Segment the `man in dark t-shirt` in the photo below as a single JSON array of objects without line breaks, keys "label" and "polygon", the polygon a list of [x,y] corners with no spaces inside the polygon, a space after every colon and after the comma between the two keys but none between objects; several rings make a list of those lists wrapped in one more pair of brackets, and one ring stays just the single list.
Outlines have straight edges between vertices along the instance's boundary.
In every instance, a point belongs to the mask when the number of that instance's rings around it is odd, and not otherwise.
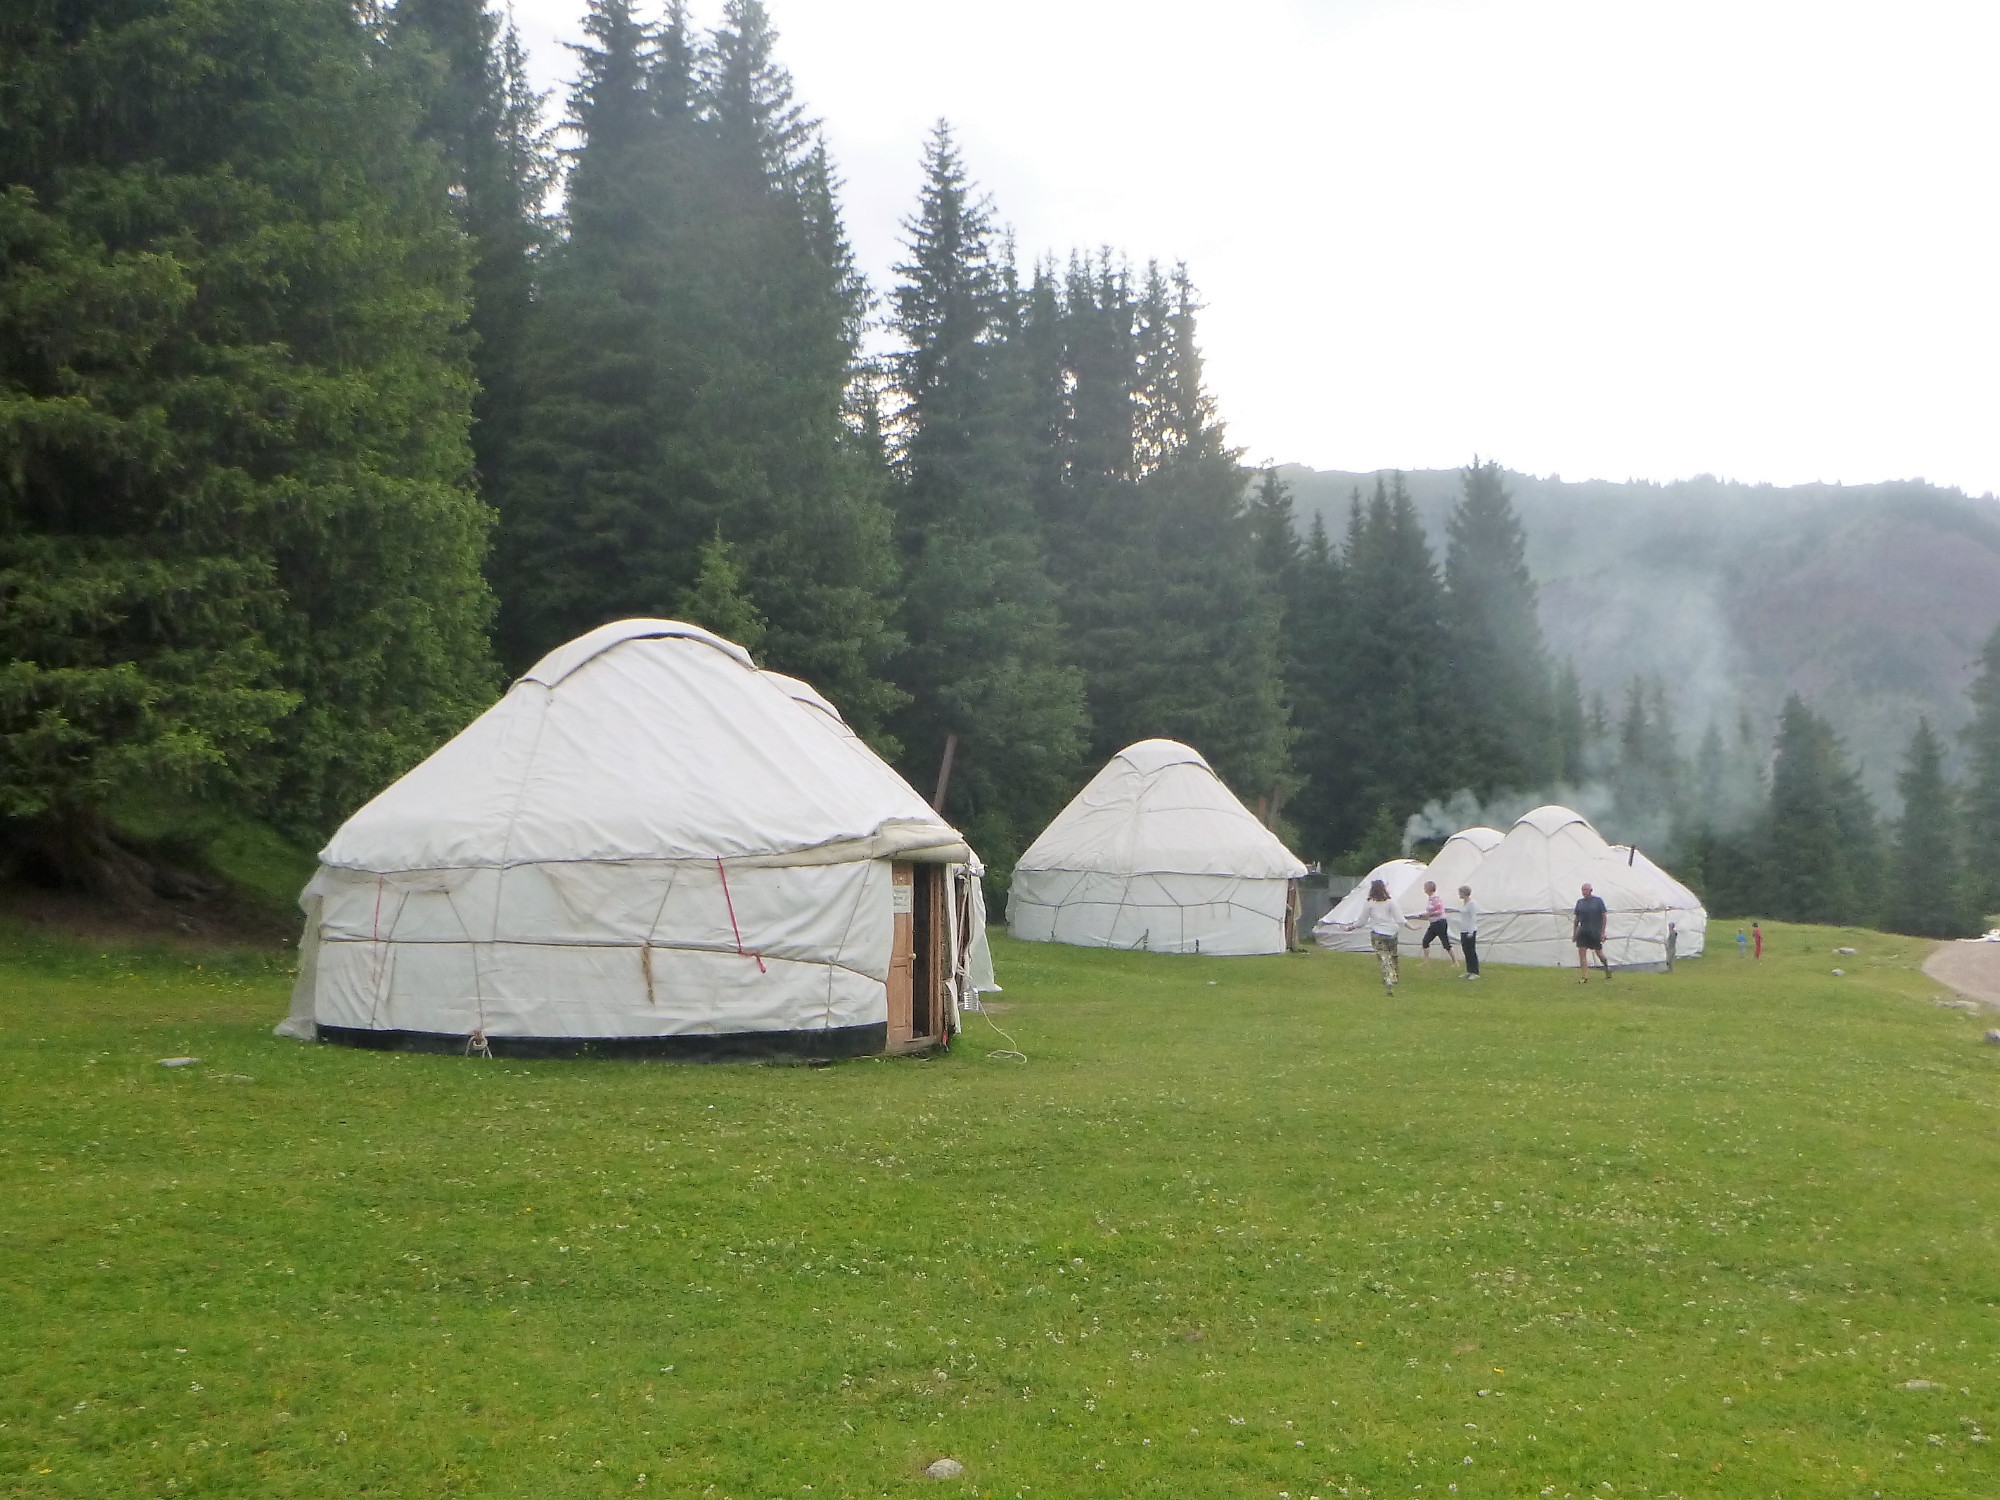
[{"label": "man in dark t-shirt", "polygon": [[1585,883],[1581,888],[1581,897],[1574,907],[1573,940],[1577,949],[1581,983],[1588,983],[1588,954],[1595,952],[1608,982],[1612,972],[1603,951],[1608,911],[1603,900],[1595,895],[1591,884]]}]

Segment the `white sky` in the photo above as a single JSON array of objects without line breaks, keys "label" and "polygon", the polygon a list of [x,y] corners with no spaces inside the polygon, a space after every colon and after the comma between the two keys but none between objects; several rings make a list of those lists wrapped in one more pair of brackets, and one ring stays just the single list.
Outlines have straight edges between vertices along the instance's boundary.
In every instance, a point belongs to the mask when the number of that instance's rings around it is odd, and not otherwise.
[{"label": "white sky", "polygon": [[[1976,493],[2000,490],[2000,121],[1991,104],[2000,21],[1996,0],[1258,0],[1222,6],[1190,0],[767,0],[802,101],[822,119],[843,177],[846,224],[872,284],[887,287],[929,123],[943,114],[1025,255],[1110,244],[1139,261],[1185,259],[1208,305],[1200,326],[1212,389],[1246,458],[1350,469],[1452,467],[1477,453],[1529,473],[1664,480],[1702,472],[1771,483],[1924,477]],[[541,85],[565,84],[584,0],[513,0]],[[721,0],[696,0],[697,19],[713,22]]]}]

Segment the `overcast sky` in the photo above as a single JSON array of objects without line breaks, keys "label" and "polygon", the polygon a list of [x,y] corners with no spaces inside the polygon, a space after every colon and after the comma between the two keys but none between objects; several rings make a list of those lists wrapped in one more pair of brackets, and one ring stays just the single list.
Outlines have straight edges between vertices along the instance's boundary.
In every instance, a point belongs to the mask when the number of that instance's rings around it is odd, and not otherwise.
[{"label": "overcast sky", "polygon": [[[1976,493],[2000,490],[2000,126],[1992,109],[2000,4],[1986,0],[1236,0],[1228,6],[1182,0],[767,0],[801,99],[821,119],[843,177],[846,224],[873,285],[887,286],[929,123],[944,115],[1026,256],[1110,244],[1134,258],[1185,259],[1208,306],[1200,325],[1212,388],[1247,459],[1349,469],[1450,467],[1477,453],[1534,474],[1666,480],[1702,472],[1775,483],[1924,477]],[[513,0],[541,85],[566,85],[584,0]],[[695,0],[698,21],[712,23],[721,0]]]}]

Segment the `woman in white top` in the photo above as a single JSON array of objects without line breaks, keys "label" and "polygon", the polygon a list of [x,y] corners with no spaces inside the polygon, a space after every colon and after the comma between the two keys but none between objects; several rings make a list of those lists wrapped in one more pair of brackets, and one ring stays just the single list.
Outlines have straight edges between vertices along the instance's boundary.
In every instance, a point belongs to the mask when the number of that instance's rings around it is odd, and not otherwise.
[{"label": "woman in white top", "polygon": [[1371,945],[1378,958],[1386,991],[1392,993],[1399,978],[1398,959],[1398,938],[1405,919],[1398,903],[1391,899],[1384,880],[1376,879],[1371,883],[1362,923],[1353,925],[1366,925],[1370,933]]}]

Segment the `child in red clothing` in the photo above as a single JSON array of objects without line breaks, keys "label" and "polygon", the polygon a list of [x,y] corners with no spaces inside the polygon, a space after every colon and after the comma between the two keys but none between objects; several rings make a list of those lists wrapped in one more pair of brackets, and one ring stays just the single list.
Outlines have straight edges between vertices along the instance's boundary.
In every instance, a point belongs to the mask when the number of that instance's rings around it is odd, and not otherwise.
[{"label": "child in red clothing", "polygon": [[1754,944],[1753,958],[1761,959],[1763,943],[1763,936],[1760,924],[1753,922],[1752,926],[1753,946]]}]

